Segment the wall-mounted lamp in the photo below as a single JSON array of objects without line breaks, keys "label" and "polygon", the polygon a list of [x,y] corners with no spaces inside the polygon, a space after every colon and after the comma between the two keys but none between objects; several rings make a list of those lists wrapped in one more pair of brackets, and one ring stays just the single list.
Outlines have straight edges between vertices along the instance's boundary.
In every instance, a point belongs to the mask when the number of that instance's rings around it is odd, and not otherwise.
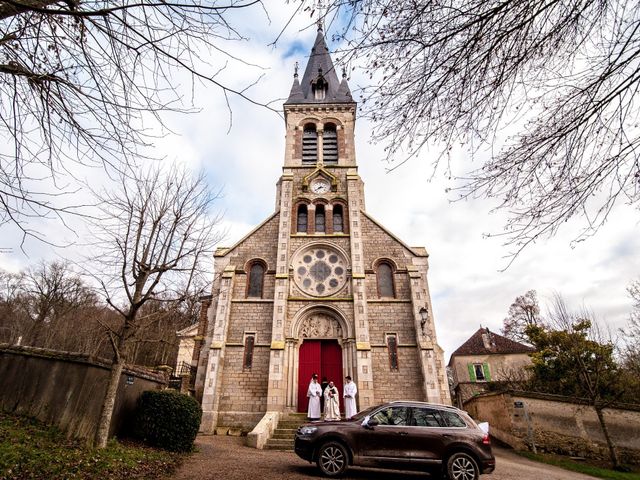
[{"label": "wall-mounted lamp", "polygon": [[424,331],[425,325],[428,319],[429,315],[427,308],[423,307],[422,307],[419,312],[421,318],[420,322],[422,333],[424,336]]}]

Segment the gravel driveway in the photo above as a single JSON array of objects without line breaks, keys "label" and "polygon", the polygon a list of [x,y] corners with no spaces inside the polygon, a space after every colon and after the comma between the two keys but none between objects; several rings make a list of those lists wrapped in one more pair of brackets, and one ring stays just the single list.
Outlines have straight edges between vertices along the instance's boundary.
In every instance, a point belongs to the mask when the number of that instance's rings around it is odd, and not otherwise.
[{"label": "gravel driveway", "polygon": [[[294,452],[287,452],[251,449],[245,446],[245,438],[226,436],[200,436],[196,442],[198,452],[188,459],[171,480],[241,480],[257,478],[261,480],[280,479],[284,480],[316,478],[323,478],[315,466],[297,457]],[[496,471],[490,475],[482,476],[482,480],[591,480],[595,477],[578,474],[523,458],[507,450],[494,448],[497,461]],[[396,480],[425,479],[431,478],[426,474],[413,472],[400,472],[385,470],[378,470],[351,468],[343,479],[380,480],[392,478]]]}]

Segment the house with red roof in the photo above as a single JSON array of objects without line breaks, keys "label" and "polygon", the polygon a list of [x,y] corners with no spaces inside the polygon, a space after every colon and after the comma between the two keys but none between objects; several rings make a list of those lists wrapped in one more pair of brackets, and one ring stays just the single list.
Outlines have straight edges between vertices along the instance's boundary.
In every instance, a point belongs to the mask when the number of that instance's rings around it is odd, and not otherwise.
[{"label": "house with red roof", "polygon": [[526,367],[531,364],[530,354],[536,350],[532,347],[512,340],[489,330],[488,328],[481,327],[451,355],[448,366],[450,380],[454,403],[461,408],[466,401],[474,396],[487,391],[490,382],[507,382],[511,384],[526,380],[528,376]]}]

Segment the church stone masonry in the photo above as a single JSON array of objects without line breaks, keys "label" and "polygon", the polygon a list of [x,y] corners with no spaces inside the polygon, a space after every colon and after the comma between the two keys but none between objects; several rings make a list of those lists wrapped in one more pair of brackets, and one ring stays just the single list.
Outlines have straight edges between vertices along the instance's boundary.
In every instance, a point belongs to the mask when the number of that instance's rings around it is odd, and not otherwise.
[{"label": "church stone masonry", "polygon": [[203,307],[194,357],[197,363],[196,394],[203,407],[202,432],[213,432],[218,426],[251,430],[267,412],[303,412],[307,409],[306,390],[313,371],[335,382],[342,393],[343,377],[351,374],[358,387],[357,408],[362,409],[381,402],[398,399],[409,399],[450,404],[442,350],[437,344],[427,279],[428,255],[424,248],[408,247],[365,212],[364,185],[358,174],[354,143],[356,107],[344,74],[339,81],[320,28],[301,82],[296,71],[290,95],[285,103],[286,145],[283,172],[277,184],[276,212],[231,248],[219,248],[215,254],[215,277],[211,297]]}]

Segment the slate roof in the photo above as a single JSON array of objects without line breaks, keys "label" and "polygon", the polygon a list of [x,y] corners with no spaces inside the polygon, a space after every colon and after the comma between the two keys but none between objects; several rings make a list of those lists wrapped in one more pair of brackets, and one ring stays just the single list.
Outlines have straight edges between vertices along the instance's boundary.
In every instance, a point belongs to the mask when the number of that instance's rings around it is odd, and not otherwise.
[{"label": "slate roof", "polygon": [[[344,75],[341,81],[339,80],[326,43],[322,29],[319,27],[316,39],[310,53],[308,62],[303,76],[300,82],[297,73],[294,77],[294,82],[288,99],[284,104],[308,104],[331,103],[354,103],[346,78]],[[312,89],[312,84],[319,76],[320,74],[328,84],[328,89],[325,98],[320,100],[315,99]]]},{"label": "slate roof", "polygon": [[[456,350],[452,353],[451,357],[457,356],[470,355],[505,354],[511,354],[530,353],[535,351],[534,348],[512,340],[490,331],[488,328],[481,327],[465,342]],[[487,334],[487,345],[483,338],[483,334]]]}]

